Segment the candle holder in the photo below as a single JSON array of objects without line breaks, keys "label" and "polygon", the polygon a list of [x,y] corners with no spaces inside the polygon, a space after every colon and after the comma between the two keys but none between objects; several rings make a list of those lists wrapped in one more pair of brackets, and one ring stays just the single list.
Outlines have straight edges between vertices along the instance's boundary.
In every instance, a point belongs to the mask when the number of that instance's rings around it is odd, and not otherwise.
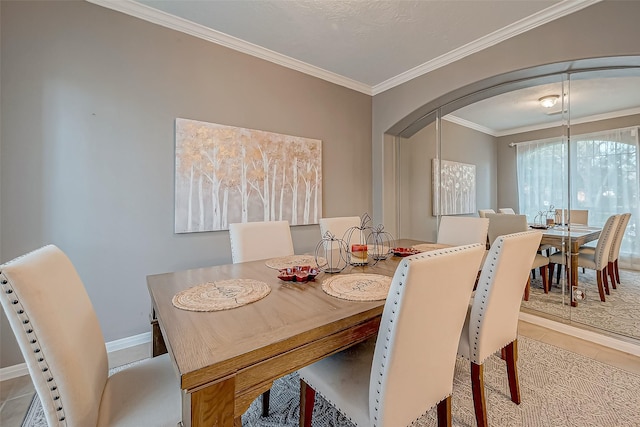
[{"label": "candle holder", "polygon": [[316,264],[319,270],[326,273],[333,274],[343,271],[349,263],[349,252],[348,247],[345,241],[336,237],[328,230],[323,236],[321,240],[316,247],[315,254]]}]

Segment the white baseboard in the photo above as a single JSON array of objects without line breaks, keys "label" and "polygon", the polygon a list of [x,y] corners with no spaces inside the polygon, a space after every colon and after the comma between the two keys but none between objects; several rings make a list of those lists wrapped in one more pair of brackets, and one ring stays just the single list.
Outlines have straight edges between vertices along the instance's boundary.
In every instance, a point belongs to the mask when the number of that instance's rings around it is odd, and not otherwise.
[{"label": "white baseboard", "polygon": [[[140,334],[105,343],[107,352],[110,353],[143,344],[151,342],[152,337],[150,332]],[[16,365],[0,368],[0,381],[3,381],[29,374],[26,363],[22,363]]]},{"label": "white baseboard", "polygon": [[520,312],[519,319],[526,322],[530,323],[585,340],[640,357],[640,345],[618,339],[595,332],[583,329],[527,313]]}]

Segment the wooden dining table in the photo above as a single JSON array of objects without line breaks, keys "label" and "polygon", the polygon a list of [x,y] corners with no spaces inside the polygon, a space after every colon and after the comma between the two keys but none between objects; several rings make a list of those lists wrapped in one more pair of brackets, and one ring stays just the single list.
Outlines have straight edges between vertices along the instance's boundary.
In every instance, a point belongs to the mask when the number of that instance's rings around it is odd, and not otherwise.
[{"label": "wooden dining table", "polygon": [[[153,356],[168,352],[179,377],[182,391],[183,425],[187,427],[241,425],[241,416],[255,399],[271,388],[273,381],[334,353],[338,352],[377,334],[385,301],[350,301],[330,296],[322,290],[322,280],[332,275],[320,273],[313,282],[286,282],[277,278],[279,271],[269,268],[261,261],[216,266],[148,276],[147,281],[152,304]],[[179,292],[202,283],[235,278],[252,279],[266,282],[272,290],[264,299],[229,310],[200,312],[182,310],[173,306],[171,298]],[[392,276],[402,257],[391,257],[366,266],[349,266],[339,274],[368,273]],[[396,246],[407,247],[423,242],[411,240],[396,241]]]},{"label": "wooden dining table", "polygon": [[573,292],[578,285],[578,256],[580,246],[598,239],[602,230],[602,227],[592,227],[581,225],[557,225],[542,231],[543,233],[541,244],[551,245],[559,250],[564,250],[569,256],[568,266],[570,270],[570,280],[569,293],[572,306],[577,306],[577,302],[574,297]]}]

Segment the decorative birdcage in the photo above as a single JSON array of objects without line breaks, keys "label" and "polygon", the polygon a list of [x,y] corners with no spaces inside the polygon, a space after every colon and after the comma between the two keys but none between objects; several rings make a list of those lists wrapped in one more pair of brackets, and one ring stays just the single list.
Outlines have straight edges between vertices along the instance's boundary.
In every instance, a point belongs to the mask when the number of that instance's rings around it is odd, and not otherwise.
[{"label": "decorative birdcage", "polygon": [[320,271],[331,274],[338,273],[345,269],[349,262],[349,252],[348,247],[345,241],[338,238],[329,231],[327,231],[323,236],[321,240],[316,247],[315,254],[316,263]]},{"label": "decorative birdcage", "polygon": [[369,249],[371,257],[375,260],[385,260],[392,254],[392,250],[395,246],[395,238],[388,232],[384,231],[384,226],[380,223],[377,227],[373,228],[367,241],[367,245]]}]

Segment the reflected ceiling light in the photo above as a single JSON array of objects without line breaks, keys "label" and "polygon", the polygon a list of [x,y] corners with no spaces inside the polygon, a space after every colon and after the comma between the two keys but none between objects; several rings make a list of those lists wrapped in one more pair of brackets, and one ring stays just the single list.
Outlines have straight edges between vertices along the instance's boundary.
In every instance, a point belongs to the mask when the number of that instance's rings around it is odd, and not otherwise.
[{"label": "reflected ceiling light", "polygon": [[557,102],[560,97],[559,95],[549,95],[538,99],[542,107],[549,108],[553,107]]}]

